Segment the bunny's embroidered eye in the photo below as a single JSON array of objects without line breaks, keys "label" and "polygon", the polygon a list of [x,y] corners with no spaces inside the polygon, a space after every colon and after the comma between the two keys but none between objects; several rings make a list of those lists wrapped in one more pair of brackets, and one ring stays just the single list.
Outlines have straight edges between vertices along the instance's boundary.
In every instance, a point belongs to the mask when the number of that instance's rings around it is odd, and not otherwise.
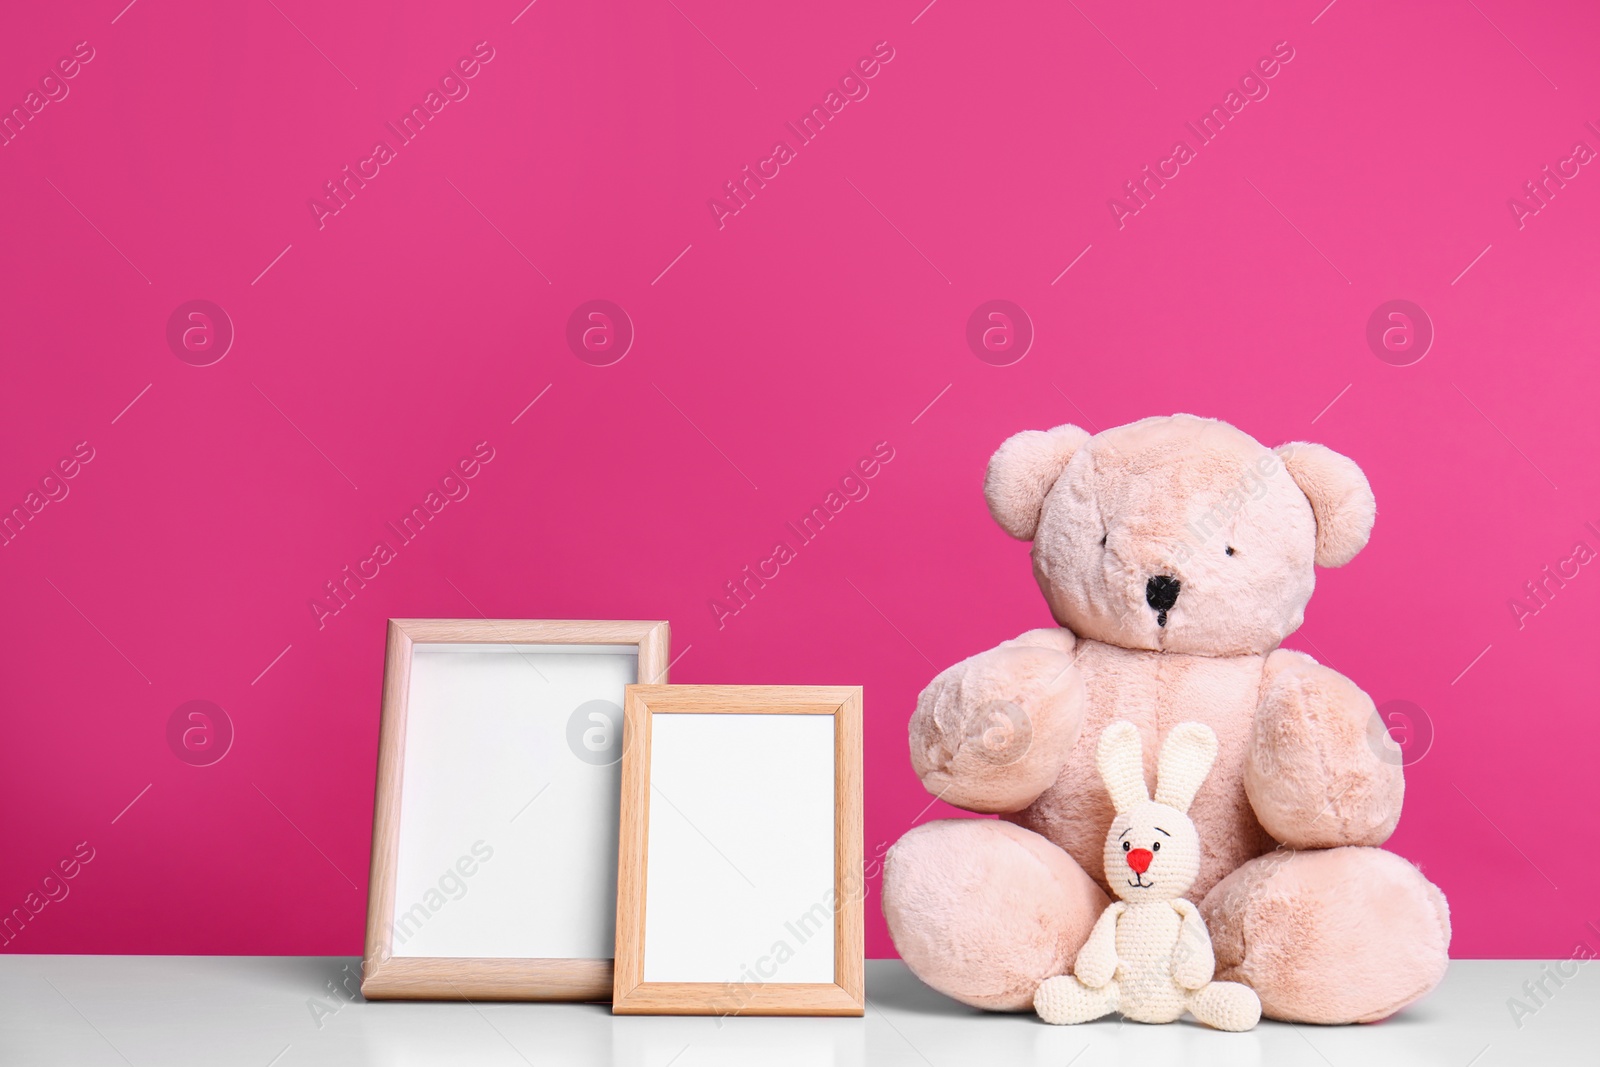
[{"label": "bunny's embroidered eye", "polygon": [[1235,555],[1235,550],[1232,546],[1228,546],[1225,550],[1225,554],[1230,557]]},{"label": "bunny's embroidered eye", "polygon": [[1100,543],[1101,547],[1105,547],[1107,543],[1108,537],[1108,533],[1103,535]]}]

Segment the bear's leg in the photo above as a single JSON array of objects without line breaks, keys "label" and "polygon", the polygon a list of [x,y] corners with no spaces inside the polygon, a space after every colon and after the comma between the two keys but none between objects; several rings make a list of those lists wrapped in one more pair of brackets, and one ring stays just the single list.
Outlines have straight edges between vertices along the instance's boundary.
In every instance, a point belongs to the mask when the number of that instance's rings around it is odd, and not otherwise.
[{"label": "bear's leg", "polygon": [[1244,982],[1258,993],[1265,1016],[1285,1021],[1329,1024],[1376,1021],[1393,1014],[1431,991],[1443,978],[1448,962],[1450,926],[1447,904],[1442,894],[1414,866],[1394,854],[1372,847],[1342,847],[1325,850],[1278,850],[1242,865],[1217,884],[1199,905],[1215,946],[1218,978]]},{"label": "bear's leg", "polygon": [[1187,1007],[1190,1013],[1199,1021],[1218,1030],[1240,1032],[1252,1029],[1261,1017],[1261,1002],[1250,988],[1239,983],[1213,981],[1192,995]]},{"label": "bear's leg", "polygon": [[1115,979],[1099,989],[1089,987],[1071,974],[1047,979],[1039,987],[1034,998],[1034,1008],[1039,1017],[1045,1022],[1057,1025],[1086,1023],[1101,1018],[1118,1010],[1119,990]]},{"label": "bear's leg", "polygon": [[913,973],[937,991],[968,1004],[991,1010],[1025,1011],[1033,1006],[1035,992],[1045,979],[1066,973],[1109,899],[1068,854],[1043,837],[1006,821],[989,819],[951,819],[924,824],[906,833],[887,855],[883,878],[883,910],[896,948]]}]

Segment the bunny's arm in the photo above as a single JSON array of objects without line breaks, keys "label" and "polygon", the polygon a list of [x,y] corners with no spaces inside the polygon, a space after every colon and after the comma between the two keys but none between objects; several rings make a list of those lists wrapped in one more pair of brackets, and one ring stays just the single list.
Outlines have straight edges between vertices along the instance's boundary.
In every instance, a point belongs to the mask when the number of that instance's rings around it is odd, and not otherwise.
[{"label": "bunny's arm", "polygon": [[1173,951],[1172,971],[1174,980],[1185,989],[1194,990],[1200,989],[1212,980],[1215,974],[1215,957],[1208,930],[1196,906],[1185,898],[1172,901],[1174,909],[1181,917],[1179,936]]},{"label": "bunny's arm", "polygon": [[1053,628],[1030,631],[989,651],[975,655],[941,672],[922,692],[908,728],[913,768],[929,793],[951,804],[975,812],[1000,813],[1022,811],[1056,780],[1078,736],[1086,702],[1084,680],[1074,661],[1076,638],[1069,629]]},{"label": "bunny's arm", "polygon": [[1272,837],[1293,849],[1382,844],[1394,830],[1399,818],[1404,788],[1400,751],[1390,738],[1369,697],[1350,680],[1301,653],[1279,648],[1268,656],[1244,776],[1246,791],[1258,820]]},{"label": "bunny's arm", "polygon": [[1103,911],[1077,956],[1073,974],[1086,986],[1097,989],[1106,986],[1114,977],[1118,962],[1116,944],[1116,933],[1117,921],[1126,908],[1126,903],[1116,900]]}]

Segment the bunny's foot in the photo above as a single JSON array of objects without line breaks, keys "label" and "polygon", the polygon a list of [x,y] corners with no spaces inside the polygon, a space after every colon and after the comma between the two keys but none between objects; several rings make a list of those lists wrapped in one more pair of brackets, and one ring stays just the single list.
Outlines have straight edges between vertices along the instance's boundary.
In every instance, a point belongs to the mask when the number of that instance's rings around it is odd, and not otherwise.
[{"label": "bunny's foot", "polygon": [[1040,984],[1034,999],[1034,1010],[1043,1021],[1056,1025],[1085,1023],[1101,1018],[1118,1010],[1119,990],[1115,980],[1100,988],[1091,988],[1072,975],[1064,975],[1048,979]]},{"label": "bunny's foot", "polygon": [[1255,992],[1243,984],[1232,982],[1211,982],[1191,996],[1188,1006],[1189,1012],[1199,1021],[1218,1030],[1240,1032],[1252,1029],[1261,1017],[1261,1003]]}]

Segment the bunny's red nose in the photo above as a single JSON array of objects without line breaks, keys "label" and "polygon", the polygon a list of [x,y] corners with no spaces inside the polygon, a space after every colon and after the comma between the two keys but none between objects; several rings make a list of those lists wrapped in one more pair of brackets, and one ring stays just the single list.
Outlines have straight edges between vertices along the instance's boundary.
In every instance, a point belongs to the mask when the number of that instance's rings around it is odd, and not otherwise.
[{"label": "bunny's red nose", "polygon": [[1140,875],[1147,871],[1153,859],[1153,852],[1145,849],[1133,849],[1126,854],[1128,866]]}]

